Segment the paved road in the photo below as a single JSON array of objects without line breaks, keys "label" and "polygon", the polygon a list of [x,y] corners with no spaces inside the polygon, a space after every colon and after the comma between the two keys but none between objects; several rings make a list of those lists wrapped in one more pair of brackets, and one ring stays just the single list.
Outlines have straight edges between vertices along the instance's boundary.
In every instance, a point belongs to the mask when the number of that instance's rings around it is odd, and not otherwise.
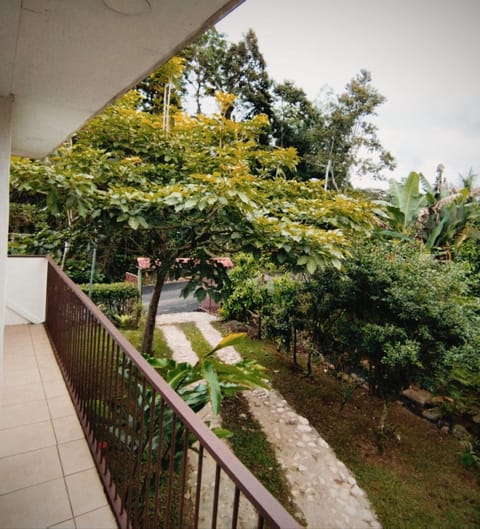
[{"label": "paved road", "polygon": [[[157,314],[169,314],[183,312],[192,312],[199,309],[199,302],[191,295],[185,299],[179,294],[185,285],[185,283],[181,282],[179,283],[170,283],[165,285],[160,298]],[[151,299],[153,288],[152,286],[147,286],[143,288],[142,299],[143,304],[147,309]]]}]

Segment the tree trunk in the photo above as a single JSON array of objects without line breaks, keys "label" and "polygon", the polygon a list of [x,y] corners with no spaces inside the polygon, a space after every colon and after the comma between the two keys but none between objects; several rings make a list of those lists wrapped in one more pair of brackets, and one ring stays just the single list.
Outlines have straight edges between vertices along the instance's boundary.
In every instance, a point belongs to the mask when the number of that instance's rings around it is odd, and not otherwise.
[{"label": "tree trunk", "polygon": [[161,292],[166,278],[167,271],[162,268],[156,270],[156,277],[152,295],[147,315],[142,341],[141,351],[144,354],[152,355],[153,345],[153,341],[156,319],[157,310]]},{"label": "tree trunk", "polygon": [[293,344],[293,362],[294,366],[297,366],[298,365],[297,358],[297,331],[295,325],[292,326]]},{"label": "tree trunk", "polygon": [[312,347],[310,347],[308,348],[307,359],[307,376],[311,376],[312,374],[312,355],[313,351]]}]

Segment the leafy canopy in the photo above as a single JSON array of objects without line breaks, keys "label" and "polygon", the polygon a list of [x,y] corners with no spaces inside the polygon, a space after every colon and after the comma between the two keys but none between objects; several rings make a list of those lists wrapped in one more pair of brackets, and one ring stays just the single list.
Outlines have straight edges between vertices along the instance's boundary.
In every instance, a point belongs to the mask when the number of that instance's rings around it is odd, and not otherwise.
[{"label": "leafy canopy", "polygon": [[119,244],[133,258],[139,256],[150,257],[160,287],[168,273],[191,278],[190,286],[200,298],[226,280],[225,271],[212,261],[212,257],[242,250],[267,255],[275,262],[311,272],[328,265],[339,267],[350,243],[351,234],[368,231],[373,220],[372,205],[368,202],[325,192],[319,182],[311,181],[301,183],[284,179],[285,170],[293,171],[298,161],[295,149],[261,146],[259,139],[268,123],[263,114],[239,123],[226,117],[235,97],[225,94],[218,94],[219,112],[211,116],[190,117],[180,111],[172,115],[173,125],[167,135],[161,116],[138,111],[139,93],[131,92],[96,118],[75,137],[73,146],[66,146],[45,163],[19,162],[14,171],[13,184],[19,189],[27,186],[50,197],[48,207],[55,205],[55,215],[75,210],[74,218],[85,234],[97,238],[99,255],[115,256]]}]

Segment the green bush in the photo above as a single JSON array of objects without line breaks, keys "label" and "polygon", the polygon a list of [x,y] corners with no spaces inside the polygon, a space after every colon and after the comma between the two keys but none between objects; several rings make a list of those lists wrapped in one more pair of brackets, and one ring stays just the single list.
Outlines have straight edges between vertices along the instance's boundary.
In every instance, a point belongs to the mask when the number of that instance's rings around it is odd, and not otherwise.
[{"label": "green bush", "polygon": [[438,381],[438,391],[451,397],[451,401],[447,400],[442,404],[448,414],[465,414],[476,415],[480,414],[480,353],[477,340],[475,345],[471,346],[470,344],[458,350],[455,348],[447,354],[446,359],[441,371]]},{"label": "green bush", "polygon": [[266,302],[268,295],[267,289],[261,276],[248,279],[244,281],[235,288],[228,298],[223,301],[220,311],[221,317],[225,319],[236,320],[248,323],[252,323],[259,315]]},{"label": "green bush", "polygon": [[345,273],[318,274],[310,283],[310,289],[317,302],[312,308],[310,323],[315,330],[315,338],[319,347],[337,363],[346,363],[350,369],[357,370],[361,364],[366,367],[371,390],[385,396],[396,394],[403,388],[414,382],[433,390],[440,389],[441,381],[449,378],[448,373],[461,363],[474,363],[480,349],[480,325],[478,299],[471,295],[467,272],[461,264],[438,261],[414,245],[398,243],[368,244],[356,248],[354,258],[345,263]]},{"label": "green bush", "polygon": [[257,262],[252,257],[245,254],[242,254],[235,259],[235,266],[229,273],[229,285],[222,290],[222,306],[220,310],[220,315],[223,319],[230,320],[237,320],[247,323],[251,323],[258,318],[260,312],[267,302],[269,296],[263,272],[259,267]]},{"label": "green bush", "polygon": [[[121,283],[99,284],[92,285],[91,299],[113,322],[122,327],[130,327],[136,325],[140,316],[141,308],[139,293],[138,288],[134,284],[122,282]],[[89,290],[89,285],[81,285],[82,290],[87,294]]]},{"label": "green bush", "polygon": [[235,266],[230,273],[230,283],[228,291],[223,290],[224,300],[220,313],[224,319],[237,320],[257,326],[259,335],[276,342],[280,347],[293,354],[293,360],[296,364],[297,338],[297,332],[305,328],[305,321],[307,296],[305,290],[305,284],[291,274],[268,271],[263,271],[252,257],[243,255],[235,261]]},{"label": "green bush", "polygon": [[[78,259],[68,259],[65,266],[65,272],[74,282],[79,283],[85,283],[90,280],[91,270],[91,261],[84,259]],[[93,281],[99,283],[105,280],[105,276],[97,268],[94,272]]]},{"label": "green bush", "polygon": [[367,241],[352,249],[352,256],[344,262],[343,270],[324,270],[301,280],[286,275],[274,277],[262,274],[247,261],[232,271],[232,290],[223,307],[223,317],[248,321],[254,312],[262,323],[262,334],[293,352],[295,362],[297,330],[309,338],[308,355],[320,352],[340,370],[361,374],[367,378],[371,392],[387,398],[397,396],[402,389],[413,383],[451,398],[452,413],[480,413],[480,303],[475,294],[475,278],[465,263],[439,261],[414,243]]},{"label": "green bush", "polygon": [[[264,336],[276,342],[288,351],[293,351],[295,356],[296,350],[296,341],[297,331],[302,330],[305,323],[304,318],[305,314],[304,283],[294,278],[290,274],[285,274],[274,278],[268,283],[267,287],[269,294],[269,303],[262,308],[262,316],[263,332]],[[294,360],[296,363],[296,358],[294,355]]]}]

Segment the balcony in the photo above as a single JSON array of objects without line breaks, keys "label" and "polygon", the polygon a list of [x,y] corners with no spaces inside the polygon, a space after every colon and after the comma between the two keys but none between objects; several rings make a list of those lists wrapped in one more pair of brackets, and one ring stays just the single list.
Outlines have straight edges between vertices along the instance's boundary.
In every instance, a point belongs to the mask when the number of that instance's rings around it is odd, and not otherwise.
[{"label": "balcony", "polygon": [[18,325],[6,327],[3,394],[0,400],[0,510],[1,526],[5,528],[23,528],[60,527],[77,529],[97,527],[113,528],[117,526],[96,471],[95,466],[43,325]]},{"label": "balcony", "polygon": [[[6,330],[5,371],[0,424],[0,471],[2,476],[9,476],[0,483],[0,518],[4,527],[81,527],[160,528],[247,527],[298,528],[298,524],[264,488],[116,329],[88,298],[49,260],[38,260],[34,265],[45,280],[33,280],[31,288],[23,288],[40,308],[38,312],[31,307],[22,311],[33,321],[42,319],[39,313],[45,312],[45,324],[8,326]],[[20,307],[10,315],[11,321],[22,317]],[[23,267],[13,266],[14,274]],[[17,263],[28,263],[24,257]],[[32,280],[32,273],[24,281]]]}]

